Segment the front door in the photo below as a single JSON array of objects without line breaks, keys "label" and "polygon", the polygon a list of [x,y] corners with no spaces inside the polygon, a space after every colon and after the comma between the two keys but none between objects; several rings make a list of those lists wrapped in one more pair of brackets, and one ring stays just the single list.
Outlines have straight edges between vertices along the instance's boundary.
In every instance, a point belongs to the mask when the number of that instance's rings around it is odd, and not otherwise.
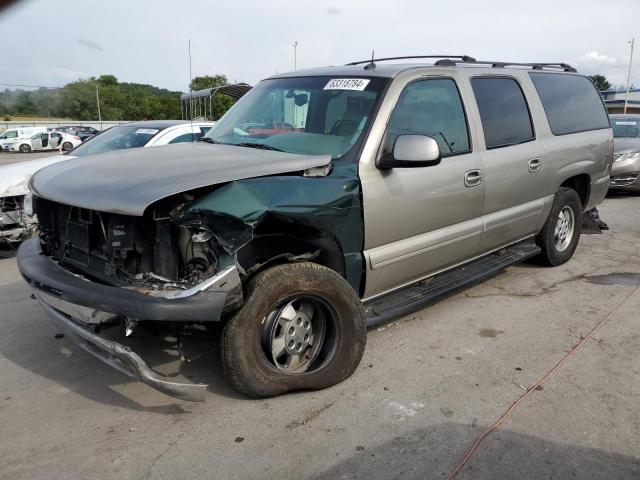
[{"label": "front door", "polygon": [[452,266],[477,255],[479,251],[482,232],[485,188],[482,158],[473,148],[464,105],[454,72],[451,77],[422,77],[408,81],[402,89],[389,119],[383,141],[382,151],[390,149],[398,135],[406,134],[429,135],[437,140],[443,158],[439,164],[426,167],[380,170],[371,165],[361,163],[360,168],[364,202],[365,232],[365,257],[367,264],[365,298],[372,297]]},{"label": "front door", "polygon": [[31,146],[33,150],[39,150],[46,146],[46,142],[43,140],[48,138],[48,134],[46,133],[41,133],[43,134],[38,134],[32,137],[31,140]]}]

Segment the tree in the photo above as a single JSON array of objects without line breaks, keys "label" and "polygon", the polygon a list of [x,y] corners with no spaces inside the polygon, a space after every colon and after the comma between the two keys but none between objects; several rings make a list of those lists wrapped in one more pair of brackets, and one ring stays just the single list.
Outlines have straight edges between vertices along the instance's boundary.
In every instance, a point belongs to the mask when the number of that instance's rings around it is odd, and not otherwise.
[{"label": "tree", "polygon": [[608,81],[605,75],[597,74],[591,76],[591,78],[593,82],[599,91],[602,91],[611,89],[612,87],[611,83]]},{"label": "tree", "polygon": [[[224,75],[206,75],[193,78],[190,84],[190,90],[195,91],[209,88],[213,88],[229,84],[228,78]],[[234,99],[226,95],[217,94],[213,97],[211,106],[212,110],[211,117],[212,120],[217,120],[235,103]]]}]

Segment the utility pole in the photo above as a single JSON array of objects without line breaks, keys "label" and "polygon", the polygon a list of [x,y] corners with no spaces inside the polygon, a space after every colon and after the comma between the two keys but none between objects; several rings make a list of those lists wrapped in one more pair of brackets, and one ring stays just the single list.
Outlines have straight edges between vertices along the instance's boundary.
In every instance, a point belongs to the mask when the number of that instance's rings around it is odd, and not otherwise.
[{"label": "utility pole", "polygon": [[98,117],[100,124],[100,128],[102,131],[103,126],[102,123],[100,106],[99,91],[98,86],[96,86],[96,99],[97,103]]},{"label": "utility pole", "polygon": [[631,38],[633,39],[629,42],[626,42],[630,44],[630,55],[628,71],[626,89],[625,101],[624,106],[624,112],[622,113],[626,114],[627,113],[627,109],[628,99],[630,87],[630,78],[633,56],[633,54],[635,38]]},{"label": "utility pole", "polygon": [[294,51],[294,71],[297,70],[297,51],[298,41],[294,41],[293,45]]}]

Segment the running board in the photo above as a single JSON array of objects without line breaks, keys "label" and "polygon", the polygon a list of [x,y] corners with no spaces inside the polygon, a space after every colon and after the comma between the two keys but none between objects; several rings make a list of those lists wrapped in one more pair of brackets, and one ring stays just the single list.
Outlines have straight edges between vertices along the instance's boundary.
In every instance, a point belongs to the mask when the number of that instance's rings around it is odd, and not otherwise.
[{"label": "running board", "polygon": [[421,309],[461,289],[480,282],[498,274],[509,266],[537,255],[541,250],[534,242],[533,237],[509,246],[460,266],[420,281],[408,286],[365,303],[367,322],[369,328],[388,322]]}]

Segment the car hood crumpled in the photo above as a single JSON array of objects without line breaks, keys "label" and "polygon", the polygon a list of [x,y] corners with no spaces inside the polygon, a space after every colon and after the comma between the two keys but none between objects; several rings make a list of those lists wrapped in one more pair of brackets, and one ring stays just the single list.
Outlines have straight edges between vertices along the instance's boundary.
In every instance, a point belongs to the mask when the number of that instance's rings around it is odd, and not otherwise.
[{"label": "car hood crumpled", "polygon": [[45,168],[32,177],[30,187],[35,194],[52,201],[93,210],[129,215],[142,216],[147,207],[160,199],[186,191],[242,179],[300,171],[328,164],[332,160],[329,155],[309,156],[244,147],[199,142],[107,152],[61,163]]},{"label": "car hood crumpled", "polygon": [[42,168],[74,157],[66,155],[54,155],[54,156],[36,159],[3,166],[0,167],[0,198],[12,196],[25,196],[28,192],[28,183],[32,175]]}]

